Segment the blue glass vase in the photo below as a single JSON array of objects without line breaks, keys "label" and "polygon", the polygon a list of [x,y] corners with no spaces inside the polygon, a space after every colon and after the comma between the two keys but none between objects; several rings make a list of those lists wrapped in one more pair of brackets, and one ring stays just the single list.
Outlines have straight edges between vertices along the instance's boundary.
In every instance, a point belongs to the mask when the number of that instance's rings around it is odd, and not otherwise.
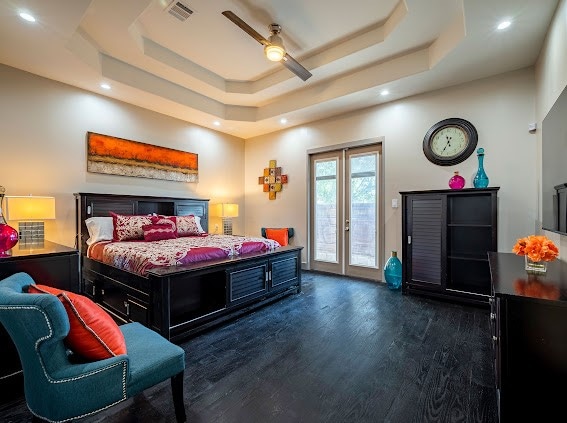
[{"label": "blue glass vase", "polygon": [[476,174],[473,180],[473,186],[476,188],[486,188],[489,183],[489,179],[484,170],[483,164],[484,156],[484,149],[480,147],[477,151],[478,161],[478,169]]},{"label": "blue glass vase", "polygon": [[402,266],[401,262],[397,256],[397,251],[392,251],[391,256],[387,261],[384,268],[384,273],[387,285],[389,289],[396,290],[400,289],[402,281]]}]

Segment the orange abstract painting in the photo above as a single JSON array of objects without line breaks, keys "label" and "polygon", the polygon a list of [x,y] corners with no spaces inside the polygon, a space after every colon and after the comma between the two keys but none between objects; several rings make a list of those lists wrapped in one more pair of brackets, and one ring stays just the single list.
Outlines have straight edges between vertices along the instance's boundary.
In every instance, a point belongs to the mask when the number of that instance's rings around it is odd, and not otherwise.
[{"label": "orange abstract painting", "polygon": [[88,132],[87,137],[87,168],[89,172],[150,178],[186,182],[198,182],[198,154],[190,153],[110,136]]}]

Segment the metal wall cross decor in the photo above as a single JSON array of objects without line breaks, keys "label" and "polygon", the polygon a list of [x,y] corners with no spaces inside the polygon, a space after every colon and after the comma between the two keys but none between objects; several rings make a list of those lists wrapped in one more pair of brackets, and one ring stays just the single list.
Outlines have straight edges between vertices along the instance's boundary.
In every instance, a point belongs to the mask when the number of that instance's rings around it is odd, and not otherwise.
[{"label": "metal wall cross decor", "polygon": [[269,160],[269,168],[264,168],[263,176],[258,177],[258,181],[259,185],[263,185],[263,192],[269,192],[269,200],[276,200],[276,193],[282,191],[282,186],[288,182],[288,175],[282,175],[282,167],[276,167],[276,160]]}]

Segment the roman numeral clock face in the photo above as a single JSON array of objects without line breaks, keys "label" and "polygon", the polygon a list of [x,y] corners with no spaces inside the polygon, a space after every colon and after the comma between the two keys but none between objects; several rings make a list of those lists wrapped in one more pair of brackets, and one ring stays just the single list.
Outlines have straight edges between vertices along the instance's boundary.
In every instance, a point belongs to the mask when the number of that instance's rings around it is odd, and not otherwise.
[{"label": "roman numeral clock face", "polygon": [[423,150],[426,157],[433,163],[443,166],[448,166],[460,163],[469,157],[475,150],[477,143],[477,134],[476,130],[472,124],[464,119],[454,118],[450,118],[439,122],[431,127],[425,136],[423,143]]},{"label": "roman numeral clock face", "polygon": [[431,142],[431,149],[437,156],[446,158],[458,156],[464,150],[465,150],[468,144],[468,136],[460,127],[454,126],[451,126],[440,129],[437,133],[435,133]]}]

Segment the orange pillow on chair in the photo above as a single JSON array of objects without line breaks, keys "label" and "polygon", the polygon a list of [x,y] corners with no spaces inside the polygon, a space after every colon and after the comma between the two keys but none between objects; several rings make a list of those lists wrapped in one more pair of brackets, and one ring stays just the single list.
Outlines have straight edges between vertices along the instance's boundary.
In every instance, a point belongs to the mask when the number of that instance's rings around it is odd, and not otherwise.
[{"label": "orange pillow on chair", "polygon": [[63,304],[68,315],[70,326],[70,330],[65,340],[69,348],[78,355],[93,361],[109,358],[126,353],[126,346],[124,336],[116,323],[102,308],[86,297],[67,291],[43,285],[32,285],[28,289],[28,293],[43,294],[52,294],[57,296]]},{"label": "orange pillow on chair", "polygon": [[275,229],[266,228],[265,230],[266,234],[266,238],[274,240],[278,242],[281,246],[285,246],[288,245],[288,230],[287,228],[283,228]]}]

